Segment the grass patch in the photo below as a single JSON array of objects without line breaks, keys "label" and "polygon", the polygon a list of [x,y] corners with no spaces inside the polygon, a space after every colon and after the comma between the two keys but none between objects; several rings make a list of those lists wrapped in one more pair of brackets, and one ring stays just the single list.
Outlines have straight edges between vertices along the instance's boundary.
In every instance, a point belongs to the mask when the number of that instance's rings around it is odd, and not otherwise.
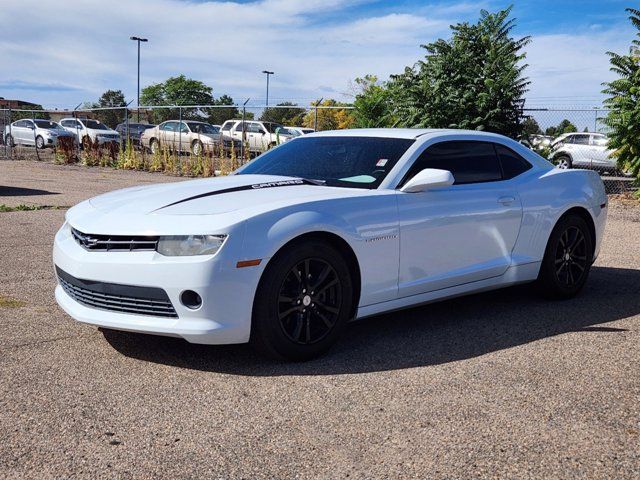
[{"label": "grass patch", "polygon": [[25,302],[7,297],[0,295],[0,308],[18,308],[26,306]]},{"label": "grass patch", "polygon": [[4,204],[0,204],[0,213],[22,211],[28,211],[51,210],[65,210],[71,207],[65,206],[39,205],[32,205],[20,204],[16,206],[8,206]]}]

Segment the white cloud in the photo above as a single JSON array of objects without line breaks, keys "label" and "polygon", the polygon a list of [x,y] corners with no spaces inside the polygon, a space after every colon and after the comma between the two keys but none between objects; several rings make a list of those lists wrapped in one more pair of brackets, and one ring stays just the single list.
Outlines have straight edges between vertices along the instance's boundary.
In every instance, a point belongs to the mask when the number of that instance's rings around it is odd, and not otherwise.
[{"label": "white cloud", "polygon": [[[130,100],[135,97],[136,75],[136,48],[129,35],[147,36],[150,41],[142,46],[142,85],[162,81],[169,76],[182,73],[212,85],[215,94],[230,93],[237,101],[250,96],[259,104],[264,98],[264,76],[259,72],[266,67],[277,72],[272,81],[271,98],[304,101],[345,91],[351,79],[371,72],[383,78],[415,62],[425,54],[419,45],[449,34],[448,26],[459,21],[477,18],[478,11],[486,2],[422,5],[414,12],[352,16],[351,7],[373,0],[263,0],[241,3],[220,1],[188,2],[177,0],[134,0],[111,2],[100,0],[59,0],[53,3],[34,0],[3,0],[0,15],[3,31],[0,40],[0,63],[3,71],[0,96],[17,97],[51,106],[68,107],[84,101],[94,101],[107,88],[122,89]],[[631,35],[596,28],[586,34],[538,35],[528,49],[532,96],[597,95],[602,81],[608,78],[608,61],[603,51],[623,49]]]},{"label": "white cloud", "polygon": [[627,52],[633,33],[630,29],[617,26],[608,30],[601,30],[572,34],[551,34],[534,36],[531,44],[527,49],[527,62],[529,66],[526,73],[532,80],[529,95],[531,103],[556,105],[585,104],[598,104],[597,100],[601,97],[602,83],[615,77],[609,70],[609,58],[606,54],[607,51]]}]

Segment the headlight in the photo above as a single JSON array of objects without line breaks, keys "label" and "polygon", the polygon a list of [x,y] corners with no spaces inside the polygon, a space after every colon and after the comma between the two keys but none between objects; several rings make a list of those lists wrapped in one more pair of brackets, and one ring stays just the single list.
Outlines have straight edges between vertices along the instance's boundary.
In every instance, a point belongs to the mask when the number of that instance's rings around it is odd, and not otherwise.
[{"label": "headlight", "polygon": [[226,235],[189,235],[187,236],[166,236],[160,237],[157,248],[158,253],[167,256],[184,256],[207,255],[214,255],[222,246],[227,237]]}]

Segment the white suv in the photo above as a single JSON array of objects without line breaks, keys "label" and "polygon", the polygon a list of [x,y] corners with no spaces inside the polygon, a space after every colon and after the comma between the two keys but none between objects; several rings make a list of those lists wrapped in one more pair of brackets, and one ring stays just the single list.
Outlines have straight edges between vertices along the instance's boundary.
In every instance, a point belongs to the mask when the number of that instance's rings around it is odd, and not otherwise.
[{"label": "white suv", "polygon": [[120,143],[120,135],[117,131],[113,130],[101,122],[97,120],[82,118],[64,118],[59,123],[64,129],[76,136],[77,141],[80,141],[83,147],[87,146],[89,140],[100,145],[111,142]]},{"label": "white suv", "polygon": [[609,172],[610,173],[617,172],[616,160],[611,157],[612,150],[608,149],[607,144],[608,140],[606,135],[597,133],[575,133],[563,134],[552,142],[551,147],[552,151],[551,158],[557,165],[560,169],[579,168],[585,168]]},{"label": "white suv", "polygon": [[242,120],[228,120],[222,125],[221,130],[222,134],[230,136],[235,139],[245,142],[251,152],[256,153],[265,151],[292,138],[292,135],[285,133],[286,131],[282,125],[276,123],[259,121],[244,121],[244,129]]}]

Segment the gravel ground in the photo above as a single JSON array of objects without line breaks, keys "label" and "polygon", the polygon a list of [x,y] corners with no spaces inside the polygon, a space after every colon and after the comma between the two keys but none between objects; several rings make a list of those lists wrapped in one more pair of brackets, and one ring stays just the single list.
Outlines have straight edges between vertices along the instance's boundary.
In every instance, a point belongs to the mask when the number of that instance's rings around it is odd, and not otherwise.
[{"label": "gravel ground", "polygon": [[[326,357],[300,365],[264,361],[245,346],[212,347],[191,345],[176,339],[103,331],[74,322],[55,305],[51,252],[52,236],[63,220],[63,209],[0,213],[0,475],[4,478],[291,478],[640,478],[640,208],[627,205],[612,208],[602,251],[583,293],[574,300],[552,303],[540,299],[525,286],[483,294],[368,319],[351,325],[345,337]],[[159,175],[22,162],[0,162],[0,204],[70,205],[101,192],[135,184],[179,180]]]}]

